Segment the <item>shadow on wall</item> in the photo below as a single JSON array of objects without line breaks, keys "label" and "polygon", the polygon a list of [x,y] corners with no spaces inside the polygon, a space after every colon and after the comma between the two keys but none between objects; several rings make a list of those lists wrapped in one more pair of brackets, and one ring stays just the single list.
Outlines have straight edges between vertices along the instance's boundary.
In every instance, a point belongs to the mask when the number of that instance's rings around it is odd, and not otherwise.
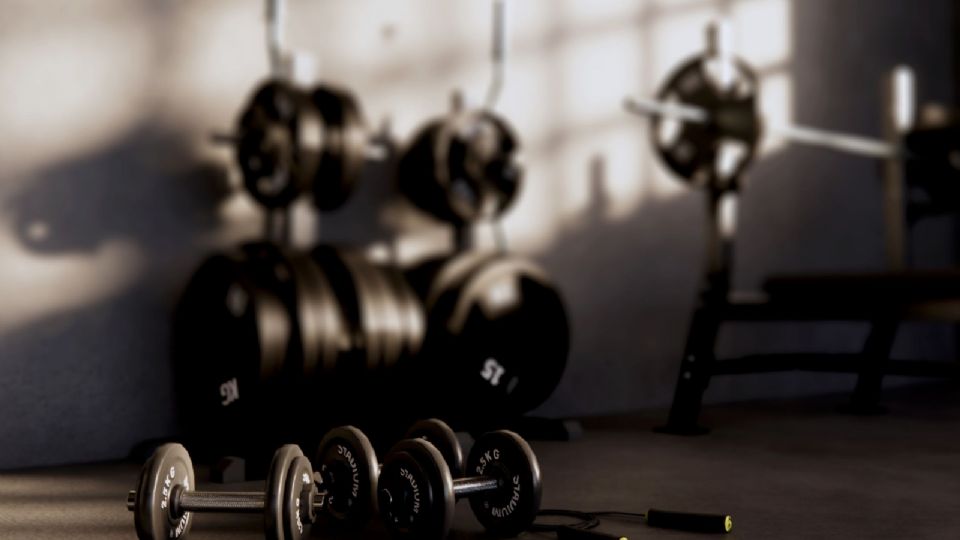
[{"label": "shadow on wall", "polygon": [[[3,212],[11,217],[17,241],[29,252],[12,257],[70,258],[73,254],[91,257],[104,245],[117,241],[130,244],[132,256],[115,260],[116,264],[131,264],[133,275],[92,301],[74,307],[53,309],[21,324],[13,324],[0,341],[4,370],[0,382],[0,410],[7,411],[0,439],[18,442],[0,446],[0,463],[22,466],[62,461],[67,454],[75,462],[120,455],[139,440],[173,433],[173,420],[168,332],[153,330],[168,328],[173,302],[196,260],[197,243],[219,225],[217,207],[228,193],[222,167],[198,159],[181,134],[144,122],[105,149],[43,169],[23,183],[23,190],[8,197]],[[59,279],[42,285],[56,296],[73,297],[75,287],[91,287],[96,280],[84,279]]]},{"label": "shadow on wall", "polygon": [[[617,221],[609,218],[610,199],[605,157],[597,154],[584,166],[582,179],[591,187],[586,208],[557,235],[562,241],[543,252],[538,258],[558,284],[566,301],[573,334],[572,348],[567,370],[558,390],[537,412],[544,415],[563,414],[575,407],[579,414],[594,414],[636,408],[636,403],[665,402],[670,394],[676,371],[675,364],[667,359],[677,358],[682,350],[685,329],[701,274],[700,264],[703,233],[697,218],[703,213],[701,195],[693,190],[682,195],[644,203],[634,212]],[[583,399],[602,391],[606,399]]]},{"label": "shadow on wall", "polygon": [[204,233],[217,228],[217,206],[229,195],[230,189],[222,164],[199,162],[184,135],[169,131],[145,121],[132,130],[120,136],[117,143],[98,152],[43,169],[24,183],[25,189],[10,198],[3,212],[13,216],[16,236],[29,251],[47,255],[94,251],[106,241],[119,239],[133,242],[149,256],[155,253],[161,256],[182,251],[183,242],[193,242]]}]

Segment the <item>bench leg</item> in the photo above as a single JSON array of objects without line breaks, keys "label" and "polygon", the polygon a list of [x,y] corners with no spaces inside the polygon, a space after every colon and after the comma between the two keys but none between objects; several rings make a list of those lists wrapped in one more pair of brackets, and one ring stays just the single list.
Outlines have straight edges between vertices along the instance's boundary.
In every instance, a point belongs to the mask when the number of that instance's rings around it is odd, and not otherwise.
[{"label": "bench leg", "polygon": [[861,354],[860,367],[857,382],[848,411],[857,414],[876,414],[885,412],[880,404],[883,378],[887,370],[887,365],[899,325],[899,319],[891,317],[885,317],[873,321]]},{"label": "bench leg", "polygon": [[698,435],[709,431],[698,424],[703,395],[709,383],[715,359],[714,347],[721,322],[720,311],[715,307],[701,306],[694,314],[681,363],[681,367],[667,424],[655,430],[659,432],[684,435]]}]

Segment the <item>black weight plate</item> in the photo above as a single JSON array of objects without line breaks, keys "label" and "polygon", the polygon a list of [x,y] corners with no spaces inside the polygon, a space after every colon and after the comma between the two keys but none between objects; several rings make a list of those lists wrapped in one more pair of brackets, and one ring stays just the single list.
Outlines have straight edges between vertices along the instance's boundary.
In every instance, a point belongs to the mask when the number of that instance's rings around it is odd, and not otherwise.
[{"label": "black weight plate", "polygon": [[427,293],[424,297],[424,302],[428,310],[433,309],[442,295],[459,286],[461,282],[477,268],[487,262],[500,256],[498,253],[487,251],[473,251],[457,255],[444,261],[436,271],[430,283]]},{"label": "black weight plate", "polygon": [[344,426],[329,431],[324,437],[318,447],[315,460],[321,480],[320,490],[326,492],[324,509],[318,517],[328,525],[356,531],[363,527],[371,517],[376,505],[376,495],[379,467],[376,454],[368,438],[358,429],[351,426]]},{"label": "black weight plate", "polygon": [[309,255],[301,253],[288,253],[287,259],[293,272],[297,290],[297,307],[302,365],[301,373],[307,379],[311,378],[318,369],[329,375],[335,370],[341,352],[350,348],[348,326],[329,281],[323,271]]},{"label": "black weight plate", "polygon": [[314,174],[317,166],[317,149],[311,146],[322,139],[322,126],[316,111],[308,95],[301,90],[281,81],[272,80],[265,83],[256,90],[248,106],[241,115],[238,125],[237,157],[244,179],[244,186],[258,202],[269,208],[286,207],[303,192]]},{"label": "black weight plate", "polygon": [[245,455],[250,440],[249,425],[272,415],[266,381],[276,376],[278,369],[275,360],[283,357],[289,334],[285,308],[278,298],[263,288],[249,271],[241,254],[222,254],[208,258],[195,273],[183,294],[177,308],[174,325],[174,347],[180,416],[186,428],[211,454]]},{"label": "black weight plate", "polygon": [[415,358],[421,348],[426,330],[426,316],[421,302],[399,270],[393,267],[381,266],[380,269],[390,285],[392,292],[391,296],[396,305],[400,317],[402,337],[401,355],[396,361],[405,361]]},{"label": "black weight plate", "polygon": [[464,115],[446,124],[446,129],[440,132],[437,142],[437,180],[442,187],[446,196],[445,204],[456,218],[455,223],[467,223],[495,217],[508,208],[518,194],[522,172],[515,159],[519,144],[513,129],[501,118],[487,111],[481,111]]},{"label": "black weight plate", "polygon": [[[258,327],[264,338],[269,338],[265,343],[264,350],[265,379],[271,378],[281,374],[290,375],[288,360],[295,359],[300,362],[298,313],[298,294],[294,271],[282,247],[269,242],[256,242],[242,245],[240,250],[245,254],[244,263],[249,274],[262,290],[281,301],[285,312],[281,318],[274,312],[258,312]],[[277,333],[271,328],[284,328],[284,333]]]},{"label": "black weight plate", "polygon": [[[456,287],[441,295],[431,311],[431,326],[429,335],[430,357],[444,376],[450,377],[448,386],[455,391],[447,397],[450,403],[483,403],[483,414],[510,417],[530,410],[546,400],[556,387],[565,369],[569,347],[569,327],[563,302],[558,292],[533,262],[513,257],[502,257],[488,260],[478,267]],[[472,407],[463,407],[465,415],[478,414]]]},{"label": "black weight plate", "polygon": [[[697,56],[684,63],[670,75],[657,95],[657,100],[694,106],[707,112],[708,121],[704,123],[687,122],[673,118],[655,116],[651,131],[653,144],[664,163],[678,176],[699,186],[710,186],[716,189],[737,189],[736,181],[743,173],[754,157],[761,133],[761,123],[757,106],[757,77],[747,65],[739,60],[734,61],[734,75],[729,86],[721,87],[709,73],[707,57]],[[725,171],[720,168],[725,155],[732,155],[735,148],[740,148],[738,159],[730,158],[732,164]]]},{"label": "black weight plate", "polygon": [[176,486],[189,491],[195,489],[195,480],[192,462],[188,453],[182,445],[174,443],[161,445],[142,468],[138,482],[134,518],[137,535],[140,540],[165,540],[181,538],[188,534],[192,520],[192,514],[188,511],[177,517],[171,510],[171,493]]},{"label": "black weight plate", "polygon": [[361,112],[358,103],[352,94],[344,90],[327,86],[322,86],[315,89],[312,95],[312,100],[323,119],[328,136],[313,185],[314,204],[322,211],[332,210],[342,205],[350,195],[366,161],[367,136]]},{"label": "black weight plate", "polygon": [[441,420],[434,418],[417,421],[407,432],[403,438],[408,439],[423,439],[429,442],[440,452],[448,466],[454,478],[458,478],[464,475],[464,454],[460,443],[455,433],[450,426]]},{"label": "black weight plate", "polygon": [[287,514],[287,509],[285,493],[287,482],[287,476],[292,469],[295,459],[304,455],[297,445],[288,444],[281,447],[276,451],[269,467],[265,485],[264,527],[265,535],[268,540],[284,540],[284,524]]},{"label": "black weight plate", "polygon": [[497,216],[508,208],[518,193],[522,172],[515,157],[518,146],[518,140],[512,129],[502,118],[485,111],[451,115],[426,124],[415,136],[409,147],[403,152],[398,168],[399,187],[402,193],[417,207],[440,220],[456,224],[463,224]]},{"label": "black weight plate", "polygon": [[494,477],[500,482],[500,488],[494,491],[475,494],[470,497],[470,505],[478,520],[490,532],[502,537],[514,537],[529,529],[539,511],[542,491],[541,475],[538,460],[529,445],[515,433],[503,430],[485,434],[477,440],[467,459],[467,474],[471,476]]},{"label": "black weight plate", "polygon": [[378,495],[381,518],[392,537],[407,540],[439,540],[447,537],[452,523],[456,499],[453,492],[453,479],[442,455],[433,445],[423,439],[409,439],[397,443],[385,458],[381,471]]},{"label": "black weight plate", "polygon": [[371,365],[372,369],[381,371],[394,364],[402,348],[402,323],[396,300],[393,295],[393,291],[383,273],[382,269],[372,263],[359,253],[353,253],[351,262],[354,272],[362,275],[366,285],[362,290],[362,294],[367,294],[371,309],[370,325],[365,332],[373,341],[379,345],[379,354],[374,364]]},{"label": "black weight plate", "polygon": [[436,180],[435,146],[438,135],[444,127],[446,119],[428,122],[414,136],[411,143],[402,151],[397,170],[398,188],[408,201],[422,211],[442,221],[453,222],[457,219],[450,211],[446,203],[446,192]]},{"label": "black weight plate", "polygon": [[310,256],[322,270],[329,282],[335,295],[342,314],[347,324],[346,331],[347,353],[339,355],[336,370],[338,375],[358,376],[367,372],[368,356],[365,343],[363,313],[354,275],[342,259],[340,250],[333,246],[321,245],[312,250]]},{"label": "black weight plate", "polygon": [[385,353],[385,344],[383,339],[384,313],[380,306],[382,302],[382,295],[372,269],[362,258],[358,253],[344,250],[340,252],[340,258],[352,277],[359,309],[361,340],[365,354],[366,366],[366,373],[375,373],[380,369]]},{"label": "black weight plate", "polygon": [[921,119],[921,124],[904,136],[903,143],[908,155],[904,163],[906,182],[912,187],[919,187],[926,196],[922,198],[925,205],[916,204],[908,206],[908,219],[914,221],[921,216],[939,213],[951,213],[960,209],[960,127],[955,120],[935,123]]},{"label": "black weight plate", "polygon": [[406,339],[406,326],[404,308],[400,294],[388,271],[385,267],[373,264],[368,261],[364,261],[369,267],[378,292],[377,298],[380,312],[382,325],[379,330],[384,347],[384,351],[381,368],[387,370],[395,365],[399,360],[403,352]]},{"label": "black weight plate", "polygon": [[314,519],[312,506],[314,489],[313,470],[310,462],[305,456],[298,456],[292,462],[286,476],[283,504],[284,512],[282,519],[285,536],[285,540],[299,540],[309,533],[309,528]]}]

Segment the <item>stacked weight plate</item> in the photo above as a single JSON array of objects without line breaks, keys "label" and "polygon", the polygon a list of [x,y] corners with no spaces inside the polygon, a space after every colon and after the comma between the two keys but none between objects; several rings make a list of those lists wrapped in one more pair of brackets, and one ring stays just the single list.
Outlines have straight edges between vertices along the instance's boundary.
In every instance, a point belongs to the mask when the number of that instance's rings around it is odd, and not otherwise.
[{"label": "stacked weight plate", "polygon": [[[310,434],[322,432],[321,427],[348,420],[359,421],[377,411],[384,373],[418,354],[426,326],[419,301],[396,269],[374,265],[353,251],[323,245],[308,253],[290,251],[265,242],[244,245],[233,253],[212,256],[198,269],[183,295],[175,325],[181,407],[183,422],[213,455],[246,455],[272,447],[278,439],[310,442]],[[262,439],[263,449],[250,443]]]},{"label": "stacked weight plate", "polygon": [[410,272],[410,279],[427,309],[429,324],[423,352],[417,364],[423,381],[442,381],[428,394],[432,400],[424,404],[422,412],[453,417],[468,425],[481,425],[513,418],[540,405],[555,389],[565,368],[569,347],[569,328],[562,298],[543,271],[533,262],[514,255],[484,252],[468,252],[451,257],[428,261]]}]

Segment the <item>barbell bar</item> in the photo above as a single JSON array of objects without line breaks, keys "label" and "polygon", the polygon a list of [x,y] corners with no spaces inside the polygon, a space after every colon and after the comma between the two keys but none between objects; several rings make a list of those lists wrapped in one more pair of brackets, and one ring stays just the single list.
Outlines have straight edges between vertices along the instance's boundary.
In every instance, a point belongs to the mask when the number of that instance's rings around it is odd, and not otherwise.
[{"label": "barbell bar", "polygon": [[[906,152],[898,145],[881,139],[798,125],[782,124],[765,127],[771,135],[778,136],[795,143],[824,147],[842,152],[883,159],[901,159],[907,157]],[[627,97],[624,101],[624,107],[628,112],[642,116],[658,116],[688,122],[707,124],[711,119],[707,111],[698,107],[680,103],[659,101],[654,99]]]}]

